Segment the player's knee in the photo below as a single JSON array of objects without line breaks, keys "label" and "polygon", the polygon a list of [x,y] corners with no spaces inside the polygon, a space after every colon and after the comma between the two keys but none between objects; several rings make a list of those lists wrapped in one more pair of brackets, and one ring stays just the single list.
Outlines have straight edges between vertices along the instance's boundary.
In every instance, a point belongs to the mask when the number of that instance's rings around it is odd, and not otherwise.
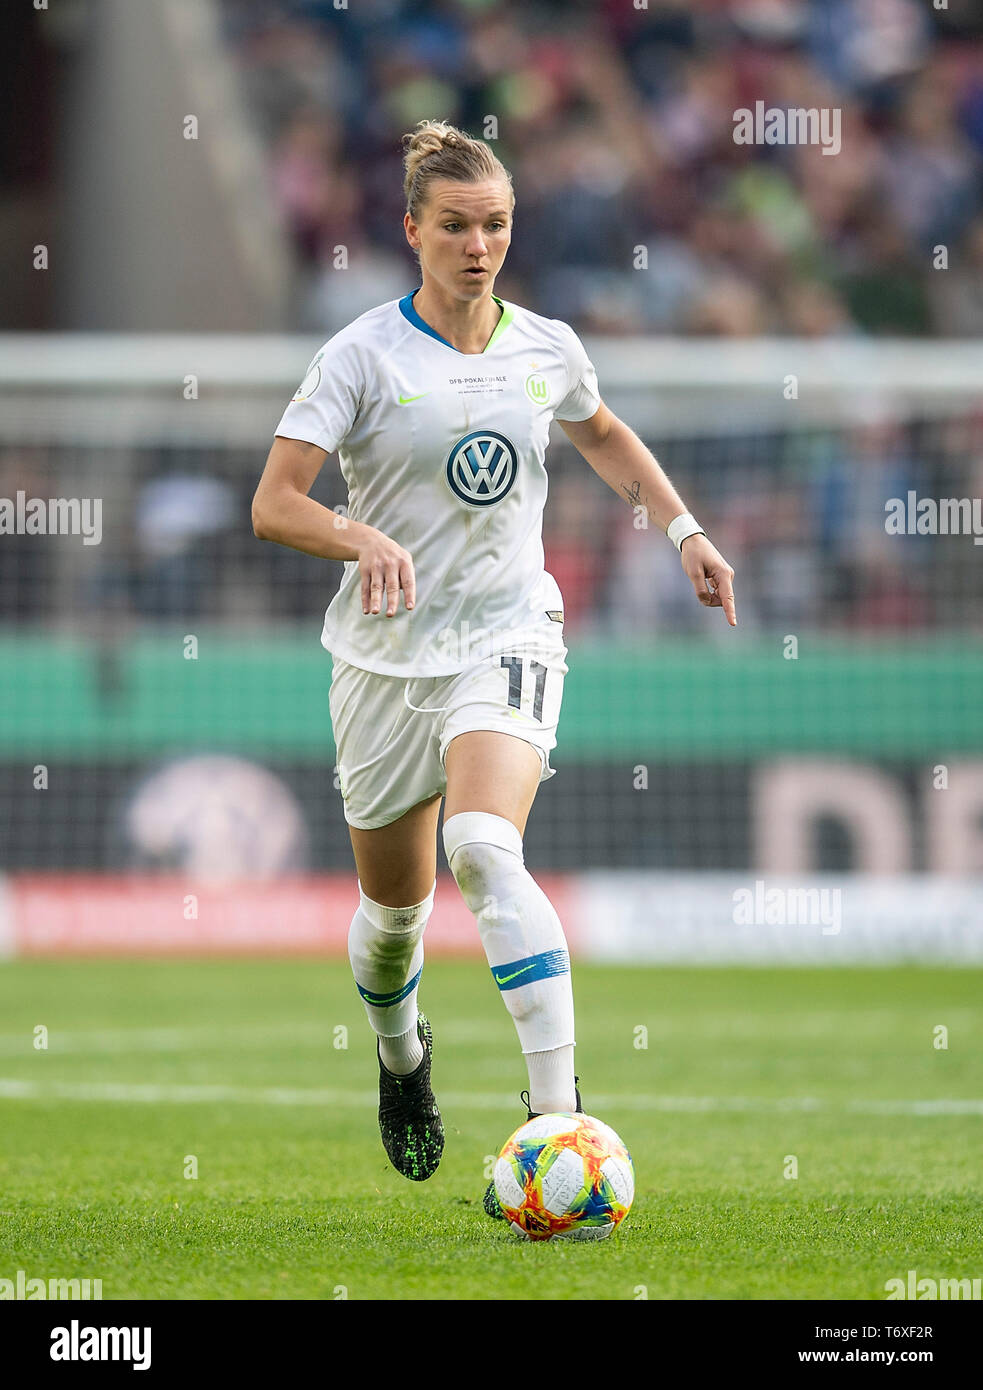
[{"label": "player's knee", "polygon": [[488,812],[463,812],[450,817],[443,825],[443,840],[448,863],[463,896],[471,910],[477,913],[481,911],[487,898],[500,896],[506,880],[517,872],[524,873],[522,837],[516,826],[503,817]]},{"label": "player's knee", "polygon": [[374,966],[397,964],[412,954],[422,937],[434,904],[436,883],[428,896],[422,903],[403,907],[392,907],[380,904],[367,897],[360,887],[360,902],[349,931],[349,953],[353,960],[357,957]]}]

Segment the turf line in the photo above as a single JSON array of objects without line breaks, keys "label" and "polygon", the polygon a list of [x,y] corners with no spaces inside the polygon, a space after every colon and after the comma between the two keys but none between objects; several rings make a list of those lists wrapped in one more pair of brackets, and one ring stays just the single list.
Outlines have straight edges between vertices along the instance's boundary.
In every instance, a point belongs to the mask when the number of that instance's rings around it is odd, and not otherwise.
[{"label": "turf line", "polygon": [[[376,1092],[367,1090],[316,1088],[250,1088],[230,1085],[36,1081],[14,1078],[0,1078],[0,1099],[25,1101],[59,1099],[79,1102],[158,1103],[192,1104],[224,1102],[265,1105],[373,1108],[379,1103]],[[838,1103],[811,1097],[783,1097],[779,1098],[645,1095],[637,1094],[591,1095],[591,1105],[597,1110],[616,1110],[687,1112],[815,1112],[829,1110],[878,1115],[934,1116],[939,1115],[983,1115],[983,1098],[938,1098],[923,1100],[856,1100]],[[483,1092],[451,1092],[440,1090],[439,1099],[448,1108],[489,1110],[514,1109],[514,1097]]]},{"label": "turf line", "polygon": [[[184,1027],[128,1028],[108,1030],[50,1031],[46,1050],[49,1054],[124,1053],[141,1051],[164,1052],[195,1050],[229,1050],[228,1043],[234,1041],[236,1052],[249,1048],[262,1049],[277,1041],[287,1042],[293,1046],[331,1048],[336,1024],[331,1022],[300,1022],[294,1020],[277,1024]],[[442,1025],[441,1039],[457,1043],[490,1041],[502,1036],[503,1029],[462,1020]],[[33,1035],[29,1032],[0,1035],[0,1055],[20,1056],[33,1054]]]}]

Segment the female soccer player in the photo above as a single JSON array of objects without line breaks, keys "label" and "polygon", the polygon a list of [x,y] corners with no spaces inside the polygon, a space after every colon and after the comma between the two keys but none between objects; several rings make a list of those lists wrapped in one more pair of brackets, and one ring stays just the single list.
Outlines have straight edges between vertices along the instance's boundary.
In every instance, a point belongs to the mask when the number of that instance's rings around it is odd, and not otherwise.
[{"label": "female soccer player", "polygon": [[[488,145],[443,122],[423,121],[404,140],[406,238],[419,258],[421,286],[403,298],[369,310],[322,346],[280,422],[252,507],[255,535],[345,564],[342,582],[326,613],[321,642],[334,656],[329,699],[339,779],[357,870],[360,899],[349,932],[349,960],[378,1044],[381,1137],[392,1164],[409,1179],[425,1180],[437,1169],[444,1142],[441,1120],[430,1084],[432,1029],[417,1007],[425,927],[435,902],[437,818],[445,796],[443,842],[449,867],[475,919],[492,974],[513,1019],[529,1071],[528,1113],[580,1110],[574,1070],[574,1016],[569,957],[558,913],[523,864],[523,833],[538,785],[550,777],[566,667],[561,593],[544,566],[541,522],[548,488],[544,458],[554,417],[597,475],[667,532],[702,605],[720,608],[736,626],[732,569],[711,544],[641,440],[601,402],[591,361],[571,327],[496,298],[492,290],[510,244],[514,198],[510,176]],[[326,457],[337,449],[349,494],[347,515],[338,515],[307,496]],[[485,1209],[500,1215],[491,1188]]]}]

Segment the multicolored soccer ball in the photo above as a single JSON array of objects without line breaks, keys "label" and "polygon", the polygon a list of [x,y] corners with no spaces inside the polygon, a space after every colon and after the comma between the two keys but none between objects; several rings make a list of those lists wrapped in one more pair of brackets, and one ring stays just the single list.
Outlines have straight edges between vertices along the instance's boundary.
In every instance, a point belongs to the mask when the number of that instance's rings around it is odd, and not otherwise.
[{"label": "multicolored soccer ball", "polygon": [[556,1113],[540,1115],[522,1125],[505,1144],[493,1170],[494,1187],[506,1219],[518,1236],[531,1240],[571,1239],[594,1240],[606,1238],[623,1221],[633,1203],[634,1175],[630,1154],[618,1135],[600,1120],[580,1113]]}]

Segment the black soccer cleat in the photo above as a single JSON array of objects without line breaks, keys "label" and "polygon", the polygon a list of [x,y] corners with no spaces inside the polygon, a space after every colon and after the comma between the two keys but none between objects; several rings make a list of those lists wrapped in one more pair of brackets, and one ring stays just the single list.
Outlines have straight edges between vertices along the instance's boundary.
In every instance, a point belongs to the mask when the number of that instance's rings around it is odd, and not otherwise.
[{"label": "black soccer cleat", "polygon": [[432,1176],[439,1164],[444,1145],[444,1133],[440,1114],[431,1087],[430,1077],[433,1045],[431,1025],[425,1015],[419,1012],[417,1023],[418,1035],[423,1045],[424,1055],[416,1069],[406,1076],[393,1075],[382,1062],[377,1043],[380,1077],[379,1125],[383,1144],[391,1163],[405,1178],[421,1182]]},{"label": "black soccer cleat", "polygon": [[[493,1178],[488,1185],[483,1197],[483,1208],[486,1214],[493,1219],[504,1220],[504,1214],[496,1192]],[[527,1123],[537,1117],[543,1112],[531,1112],[529,1092],[525,1090],[520,1093],[520,1098],[527,1107]],[[575,1077],[575,1092],[576,1102],[575,1109],[577,1113],[584,1113],[578,1085],[580,1077]]]}]

